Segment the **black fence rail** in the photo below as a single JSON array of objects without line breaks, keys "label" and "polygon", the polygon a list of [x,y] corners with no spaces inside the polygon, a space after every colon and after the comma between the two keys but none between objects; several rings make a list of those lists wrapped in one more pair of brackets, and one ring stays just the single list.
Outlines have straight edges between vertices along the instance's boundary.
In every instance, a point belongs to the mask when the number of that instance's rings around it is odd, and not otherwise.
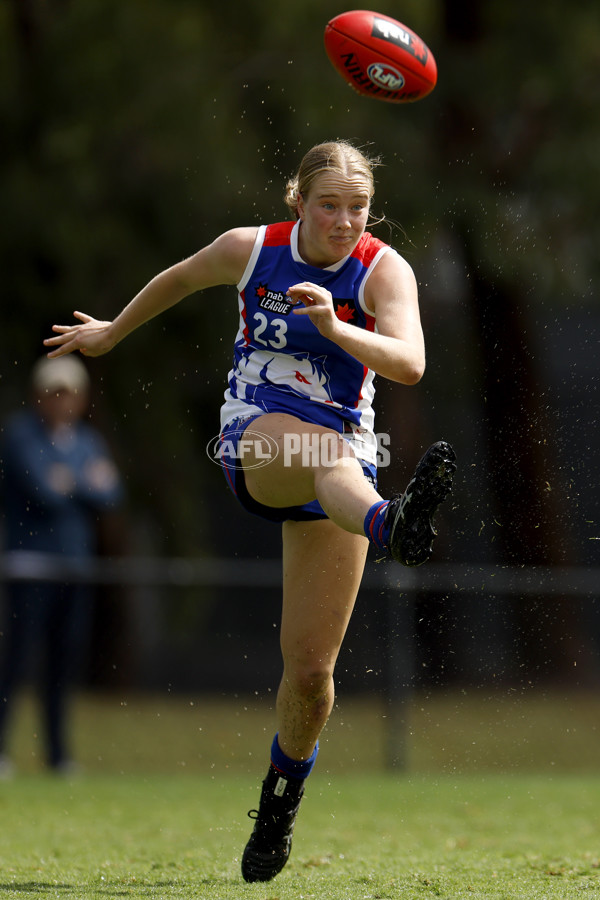
[{"label": "black fence rail", "polygon": [[[416,647],[416,603],[425,595],[477,595],[483,598],[553,598],[586,600],[600,597],[600,568],[572,567],[507,566],[475,563],[431,563],[419,569],[404,569],[393,564],[368,562],[362,584],[362,591],[377,592],[378,606],[384,619],[383,688],[387,708],[385,722],[385,754],[388,768],[406,768],[408,749],[407,717],[414,684]],[[248,587],[277,590],[281,582],[281,562],[273,559],[224,558],[104,557],[88,560],[31,552],[10,552],[0,556],[0,583],[8,581],[52,581],[137,588],[141,596],[151,598],[155,589],[202,588],[234,589]]]},{"label": "black fence rail", "polygon": [[[15,551],[0,555],[0,581],[64,581],[104,585],[112,585],[192,587],[225,586],[235,587],[250,584],[260,587],[277,587],[281,581],[281,565],[279,560],[238,558],[101,557],[85,560],[67,556],[34,552]],[[464,592],[497,595],[525,595],[600,596],[600,568],[572,566],[557,567],[496,565],[475,563],[430,563],[423,568],[405,569],[394,565],[370,563],[365,572],[362,585],[367,588],[442,593]]]}]

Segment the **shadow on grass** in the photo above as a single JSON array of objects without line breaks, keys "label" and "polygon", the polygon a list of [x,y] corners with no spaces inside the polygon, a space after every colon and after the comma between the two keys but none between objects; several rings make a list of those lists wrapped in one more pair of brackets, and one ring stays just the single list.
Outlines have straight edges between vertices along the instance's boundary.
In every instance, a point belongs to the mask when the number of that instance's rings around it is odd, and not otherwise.
[{"label": "shadow on grass", "polygon": [[78,889],[76,885],[72,884],[62,884],[54,882],[38,881],[24,881],[20,882],[16,881],[9,884],[0,884],[0,891],[12,891],[16,893],[27,894],[42,894],[48,891],[64,891],[69,894],[73,891]]},{"label": "shadow on grass", "polygon": [[[100,886],[96,884],[89,884],[85,885],[50,882],[28,881],[30,882],[0,883],[0,893],[5,892],[32,894],[40,896],[46,893],[53,892],[56,896],[62,893],[66,895],[75,895],[82,898],[92,891],[94,896],[105,895],[110,897],[131,896],[131,886],[126,887],[121,883],[104,883]],[[136,879],[133,883],[136,889],[141,891],[148,890],[153,892],[161,888],[172,888],[176,886],[181,886],[181,882],[174,881],[150,882],[144,883]]]},{"label": "shadow on grass", "polygon": [[52,891],[64,891],[69,893],[77,889],[75,885],[70,884],[52,883],[33,881],[28,882],[0,883],[0,892],[4,892],[41,893]]}]

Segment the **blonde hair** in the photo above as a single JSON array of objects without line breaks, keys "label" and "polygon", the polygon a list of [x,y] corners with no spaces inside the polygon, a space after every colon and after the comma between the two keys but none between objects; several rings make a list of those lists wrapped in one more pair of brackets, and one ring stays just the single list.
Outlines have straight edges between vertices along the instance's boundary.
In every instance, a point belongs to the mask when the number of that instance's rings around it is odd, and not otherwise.
[{"label": "blonde hair", "polygon": [[370,199],[373,197],[375,185],[373,172],[375,167],[380,164],[379,159],[370,157],[348,142],[344,141],[333,141],[319,144],[311,148],[302,159],[296,175],[287,182],[284,201],[294,216],[298,219],[298,194],[307,197],[314,181],[323,172],[332,171],[345,176],[362,176],[369,186]]}]

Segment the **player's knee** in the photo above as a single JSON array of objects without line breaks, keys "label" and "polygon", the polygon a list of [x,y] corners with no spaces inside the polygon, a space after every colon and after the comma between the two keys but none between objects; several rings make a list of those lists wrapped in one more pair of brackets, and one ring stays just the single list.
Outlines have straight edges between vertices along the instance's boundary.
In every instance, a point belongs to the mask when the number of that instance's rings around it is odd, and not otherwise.
[{"label": "player's knee", "polygon": [[306,700],[317,700],[328,690],[333,674],[333,666],[325,662],[326,661],[308,661],[303,665],[296,665],[286,672],[286,677],[294,693]]}]

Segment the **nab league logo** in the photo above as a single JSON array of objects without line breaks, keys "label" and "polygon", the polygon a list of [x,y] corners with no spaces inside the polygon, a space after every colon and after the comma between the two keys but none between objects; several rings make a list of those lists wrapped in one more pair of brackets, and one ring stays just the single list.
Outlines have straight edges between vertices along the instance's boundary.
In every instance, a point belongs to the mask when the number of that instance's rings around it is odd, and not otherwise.
[{"label": "nab league logo", "polygon": [[427,48],[423,42],[418,36],[408,32],[401,28],[396,24],[380,18],[373,18],[372,36],[376,37],[403,48],[413,55],[418,62],[426,67],[428,56],[428,52]]},{"label": "nab league logo", "polygon": [[288,315],[292,309],[293,305],[286,295],[280,291],[272,291],[267,285],[260,283],[255,290],[259,307],[268,311],[284,315]]}]

